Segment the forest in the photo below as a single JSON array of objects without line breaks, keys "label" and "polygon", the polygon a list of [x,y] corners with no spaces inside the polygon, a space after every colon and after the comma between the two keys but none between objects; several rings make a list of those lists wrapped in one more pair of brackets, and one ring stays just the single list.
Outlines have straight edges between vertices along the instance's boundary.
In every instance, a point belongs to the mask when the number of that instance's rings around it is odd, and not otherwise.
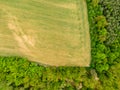
[{"label": "forest", "polygon": [[0,56],[0,90],[120,90],[120,14],[120,1],[118,0],[86,0],[87,1],[88,15],[90,28],[91,44],[91,55],[92,59],[90,67],[60,67],[44,66],[37,64],[38,63],[28,61],[26,58],[18,57],[6,57]]}]

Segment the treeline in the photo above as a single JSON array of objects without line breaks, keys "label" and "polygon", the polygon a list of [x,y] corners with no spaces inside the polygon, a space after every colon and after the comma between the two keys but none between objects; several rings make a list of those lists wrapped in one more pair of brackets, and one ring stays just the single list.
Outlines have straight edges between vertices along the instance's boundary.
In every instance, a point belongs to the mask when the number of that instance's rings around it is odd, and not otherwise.
[{"label": "treeline", "polygon": [[[120,22],[120,17],[119,12],[120,14],[119,8],[120,10],[120,4],[119,0],[87,0],[88,2],[88,9],[90,26],[91,36],[92,55],[92,59],[91,68],[94,68],[97,72],[98,76],[102,86],[102,89],[103,90],[119,90],[120,88],[119,84],[120,84],[120,48],[120,25],[119,20]],[[97,89],[100,90],[101,90],[101,89]],[[90,3],[91,2],[93,3]],[[92,4],[94,5],[91,5]]]},{"label": "treeline", "polygon": [[120,17],[119,19],[120,7],[119,0],[87,0],[88,13],[89,17],[90,31],[91,37],[92,59],[90,67],[85,68],[83,67],[50,67],[38,65],[37,63],[30,62],[23,58],[17,57],[0,57],[0,90],[120,90],[120,36],[120,24],[119,26]]}]

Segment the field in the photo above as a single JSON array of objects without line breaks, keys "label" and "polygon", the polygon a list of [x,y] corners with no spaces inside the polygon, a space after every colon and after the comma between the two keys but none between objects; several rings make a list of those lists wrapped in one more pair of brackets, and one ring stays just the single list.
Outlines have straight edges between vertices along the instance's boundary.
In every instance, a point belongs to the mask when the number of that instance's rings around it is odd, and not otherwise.
[{"label": "field", "polygon": [[[86,0],[87,4],[88,16],[90,32],[91,44],[91,63],[89,67],[71,66],[58,66],[60,67],[46,65],[42,65],[38,63],[34,62],[32,62],[26,58],[18,56],[27,56],[23,54],[20,54],[20,52],[17,48],[21,48],[18,43],[16,39],[11,35],[10,37],[8,34],[13,34],[13,32],[10,32],[11,29],[16,33],[13,27],[14,25],[14,28],[19,27],[19,31],[21,31],[20,27],[21,28],[26,29],[32,28],[33,30],[33,26],[37,26],[35,27],[35,31],[40,30],[41,26],[44,25],[44,24],[40,24],[39,20],[44,19],[39,17],[37,17],[31,18],[35,15],[31,15],[31,13],[36,15],[36,13],[40,14],[41,13],[37,11],[37,7],[42,4],[35,3],[35,1],[47,1],[46,3],[50,2],[48,1],[58,2],[62,2],[63,0],[29,0],[29,4],[27,0],[0,0],[0,56],[0,90],[120,90],[120,22],[119,24],[120,18],[120,1],[118,0]],[[2,52],[2,48],[3,46],[8,47]],[[38,23],[30,23],[28,22],[36,22],[38,20],[39,25],[35,25]],[[71,2],[73,2],[78,1],[77,0],[69,0]],[[2,30],[8,30],[10,31],[9,32],[5,32]],[[26,12],[30,12],[26,14],[19,12]],[[51,25],[51,28],[56,25],[56,23],[53,25]],[[69,1],[68,0],[64,0],[64,2],[68,2]],[[15,19],[10,19],[10,16]],[[26,47],[27,46],[29,45],[25,43]],[[25,24],[22,24],[24,20]],[[49,23],[45,22],[45,25]],[[3,34],[6,34],[6,36],[3,36]],[[9,20],[10,24],[7,23]],[[36,9],[31,9],[34,7]],[[82,10],[79,7],[80,11]],[[12,11],[16,11],[17,12],[12,12]],[[22,38],[22,41],[27,42],[23,40]],[[4,55],[8,55],[9,56],[4,56]],[[11,48],[11,52],[9,49]],[[81,2],[81,0],[78,0],[79,1]],[[30,46],[29,49],[31,50]],[[67,7],[69,7],[68,4]],[[18,33],[17,36],[19,36]],[[34,6],[33,4],[34,1]],[[21,10],[24,9],[23,11]],[[31,12],[33,11],[34,13]],[[28,23],[30,24],[29,26]],[[11,46],[10,45],[11,42]]]},{"label": "field", "polygon": [[12,0],[14,1],[8,0],[0,0],[0,51],[0,55],[3,56],[21,56],[27,58],[32,61],[38,62],[41,64],[57,66],[89,66],[91,58],[90,42],[89,29],[87,11],[86,1],[84,0]]}]

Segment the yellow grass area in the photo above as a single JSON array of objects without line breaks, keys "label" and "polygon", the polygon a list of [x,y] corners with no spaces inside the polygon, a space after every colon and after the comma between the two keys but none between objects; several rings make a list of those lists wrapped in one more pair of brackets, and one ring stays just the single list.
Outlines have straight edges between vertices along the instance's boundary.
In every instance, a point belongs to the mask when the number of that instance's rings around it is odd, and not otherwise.
[{"label": "yellow grass area", "polygon": [[0,42],[1,40],[0,47],[0,55],[7,56],[20,56],[25,57],[32,61],[38,62],[38,63],[47,65],[56,66],[89,66],[91,58],[90,47],[90,40],[89,29],[87,11],[86,1],[84,0],[13,0],[15,1],[7,0],[2,0],[4,1],[0,1]]}]

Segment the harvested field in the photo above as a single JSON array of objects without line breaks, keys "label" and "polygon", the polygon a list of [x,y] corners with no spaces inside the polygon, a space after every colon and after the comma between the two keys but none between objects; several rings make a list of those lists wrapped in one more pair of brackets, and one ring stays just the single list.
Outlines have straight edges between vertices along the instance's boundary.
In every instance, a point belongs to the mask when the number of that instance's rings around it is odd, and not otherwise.
[{"label": "harvested field", "polygon": [[54,66],[89,66],[91,57],[90,50],[90,42],[89,29],[87,12],[87,8],[85,0],[12,0],[14,1],[8,0],[1,0],[0,3],[0,51],[0,55],[7,56],[20,56],[28,58],[29,60],[37,62],[43,64]]}]

